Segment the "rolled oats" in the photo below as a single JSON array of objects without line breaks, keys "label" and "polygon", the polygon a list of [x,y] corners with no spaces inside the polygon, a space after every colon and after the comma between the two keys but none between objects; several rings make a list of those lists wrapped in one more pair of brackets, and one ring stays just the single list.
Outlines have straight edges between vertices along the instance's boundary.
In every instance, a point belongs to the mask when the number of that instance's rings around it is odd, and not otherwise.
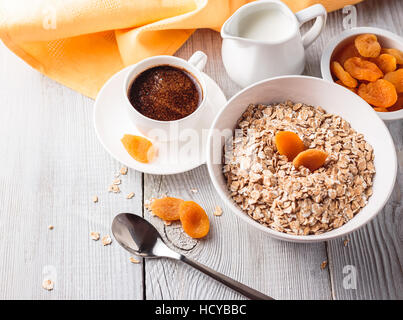
[{"label": "rolled oats", "polygon": [[109,186],[108,191],[111,192],[116,193],[120,193],[120,188],[117,186],[119,185],[113,184]]},{"label": "rolled oats", "polygon": [[46,290],[50,291],[54,289],[54,282],[52,280],[48,279],[44,279],[42,283],[42,287]]},{"label": "rolled oats", "polygon": [[111,239],[110,235],[104,235],[106,236],[102,237],[102,244],[105,246],[110,245],[112,243],[112,239]]},{"label": "rolled oats", "polygon": [[214,216],[221,216],[223,212],[222,208],[220,206],[216,206],[214,212],[213,211]]},{"label": "rolled oats", "polygon": [[[373,148],[364,140],[364,136],[356,132],[347,121],[338,116],[326,113],[324,109],[288,101],[284,103],[269,105],[250,105],[239,120],[233,139],[226,143],[224,173],[231,196],[238,206],[254,219],[264,225],[278,231],[291,234],[304,235],[320,234],[342,226],[355,216],[366,204],[372,193],[372,185],[375,172]],[[297,133],[307,148],[317,148],[330,154],[324,165],[313,173],[303,166],[298,170],[283,156],[278,153],[274,141],[277,131],[292,131]]]},{"label": "rolled oats", "polygon": [[92,240],[97,241],[100,239],[100,233],[98,232],[90,232],[90,236]]},{"label": "rolled oats", "polygon": [[139,264],[140,262],[141,261],[133,257],[131,257],[130,256],[129,261],[134,264]]}]

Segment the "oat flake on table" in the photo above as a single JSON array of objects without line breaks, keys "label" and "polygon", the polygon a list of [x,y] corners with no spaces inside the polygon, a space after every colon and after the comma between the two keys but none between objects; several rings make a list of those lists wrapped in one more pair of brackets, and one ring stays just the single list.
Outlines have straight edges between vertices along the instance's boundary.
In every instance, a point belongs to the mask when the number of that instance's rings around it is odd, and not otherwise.
[{"label": "oat flake on table", "polygon": [[221,207],[217,205],[215,208],[214,213],[213,211],[214,216],[221,216],[223,212],[222,208]]},{"label": "oat flake on table", "polygon": [[112,239],[111,239],[110,235],[104,235],[106,236],[102,237],[102,241],[101,239],[103,246],[111,245],[110,244],[112,243]]},{"label": "oat flake on table", "polygon": [[134,264],[139,264],[140,262],[141,261],[133,257],[131,257],[130,256],[129,261]]},{"label": "oat flake on table", "polygon": [[98,232],[90,232],[90,236],[92,240],[97,241],[100,239],[100,233]]},{"label": "oat flake on table", "polygon": [[[280,232],[298,235],[320,234],[342,226],[363,208],[372,194],[372,185],[375,172],[373,147],[365,141],[363,135],[356,132],[347,121],[338,116],[326,113],[322,108],[309,106],[301,103],[288,102],[272,105],[250,105],[239,120],[233,140],[226,143],[225,162],[223,170],[232,198],[241,209],[258,222]],[[274,141],[275,134],[279,131],[292,131],[297,133],[307,148],[314,148],[326,151],[329,155],[324,166],[312,173],[306,168],[302,167],[298,171],[288,159],[277,152]]]},{"label": "oat flake on table", "polygon": [[54,282],[52,280],[48,279],[44,279],[42,283],[42,287],[46,290],[50,291],[54,289]]}]

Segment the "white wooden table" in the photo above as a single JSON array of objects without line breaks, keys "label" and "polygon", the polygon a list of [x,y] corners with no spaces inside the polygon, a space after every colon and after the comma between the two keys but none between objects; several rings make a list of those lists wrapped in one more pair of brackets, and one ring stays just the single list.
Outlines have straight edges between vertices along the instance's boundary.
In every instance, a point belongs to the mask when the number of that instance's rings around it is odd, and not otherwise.
[{"label": "white wooden table", "polygon": [[[121,195],[108,193],[107,189],[121,165],[109,156],[97,140],[92,123],[93,101],[45,77],[22,62],[2,45],[0,51],[0,94],[1,98],[0,141],[0,298],[5,299],[243,299],[239,295],[183,264],[167,260],[148,260],[138,264],[129,263],[129,255],[115,242],[105,247],[89,238],[89,231],[99,231],[103,235],[109,233],[113,217],[120,212],[133,212],[145,216],[163,232],[173,246],[181,248],[184,253],[219,271],[278,299],[403,299],[403,122],[388,124],[395,142],[399,159],[398,179],[392,196],[384,209],[373,222],[349,236],[348,247],[343,246],[343,239],[311,245],[293,244],[274,240],[250,227],[235,217],[220,201],[210,182],[205,165],[186,173],[170,176],[145,175],[131,170],[123,179]],[[167,192],[171,195],[194,200],[202,205],[210,215],[212,227],[208,237],[201,241],[189,241],[181,236],[179,227],[166,226],[143,210],[143,202],[153,196],[158,196]],[[196,50],[203,50],[210,56],[206,71],[221,86],[228,98],[240,89],[227,78],[220,57],[221,40],[218,33],[208,30],[198,30],[176,55],[187,58]],[[358,26],[379,26],[403,35],[403,0],[369,0],[358,5]],[[319,61],[322,49],[329,40],[343,30],[342,23],[343,13],[339,11],[331,14],[325,31],[308,51],[306,74],[320,77]],[[342,285],[348,265],[356,268],[357,289],[349,289]],[[53,292],[41,288],[42,279],[50,277],[56,282]],[[223,206],[224,214],[218,218],[211,215],[216,205]],[[132,190],[136,196],[129,201],[124,197]],[[96,194],[100,201],[94,205],[91,198]],[[319,267],[324,260],[329,262],[324,270]],[[54,225],[54,230],[48,230],[48,225]],[[198,189],[197,194],[190,191],[194,188]]]}]

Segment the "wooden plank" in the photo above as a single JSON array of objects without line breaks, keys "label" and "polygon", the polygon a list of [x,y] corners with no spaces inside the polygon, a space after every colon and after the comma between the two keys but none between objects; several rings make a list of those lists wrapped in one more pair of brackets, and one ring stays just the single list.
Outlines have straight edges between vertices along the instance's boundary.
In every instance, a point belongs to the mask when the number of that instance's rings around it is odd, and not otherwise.
[{"label": "wooden plank", "polygon": [[[396,121],[388,125],[395,143],[398,155],[399,167],[397,181],[391,198],[377,218],[360,230],[348,236],[349,242],[346,248],[343,244],[343,240],[335,240],[328,243],[329,265],[331,272],[334,299],[403,299],[403,183],[403,121]],[[403,2],[398,0],[390,0],[386,1],[366,1],[357,5],[358,19],[358,26],[375,26],[387,29],[401,35],[403,31]],[[348,281],[352,274],[351,267],[356,269],[356,289]],[[342,15],[338,14],[336,19],[332,19],[336,23],[341,24]]]},{"label": "wooden plank", "polygon": [[[179,225],[165,226],[157,217],[151,217],[146,211],[146,216],[162,232],[173,248],[185,248],[182,252],[204,264],[278,299],[331,299],[329,272],[320,269],[320,265],[326,258],[325,244],[304,245],[281,242],[270,238],[265,234],[258,232],[239,219],[221,202],[210,181],[206,166],[204,165],[187,173],[170,176],[162,176],[144,175],[144,192],[145,200],[166,194],[196,201],[203,206],[209,215],[211,222],[211,230],[208,237],[201,241],[186,241],[187,237],[181,233]],[[147,260],[145,264],[146,276],[146,299],[242,299],[243,297],[226,288],[191,268],[178,262],[166,260]],[[228,98],[239,90],[227,76],[223,67],[220,55],[221,40],[219,34],[209,30],[198,30],[177,55],[188,59],[195,50],[203,50],[210,58],[205,70],[222,88]],[[213,213],[215,205],[220,205],[224,210],[222,217],[214,217]],[[190,191],[194,188],[198,189],[197,194]]]},{"label": "wooden plank", "polygon": [[[101,243],[90,240],[89,231],[99,231],[102,235],[111,234],[110,225],[116,213],[124,211],[133,211],[141,213],[142,189],[142,175],[132,170],[122,180],[122,194],[109,194],[107,189],[114,179],[114,173],[118,172],[120,165],[109,156],[98,141],[92,123],[93,101],[48,79],[26,65],[1,45],[0,52],[1,73],[0,78],[1,109],[0,126],[0,230],[1,237],[0,256],[0,299],[143,299],[142,266],[131,264],[128,259],[129,255],[116,243],[104,248]],[[52,293],[41,288],[43,278],[48,276],[42,272],[48,273],[57,278]],[[125,195],[133,190],[137,196],[131,200],[126,200]],[[100,201],[96,204],[92,202],[93,195],[98,195]],[[53,231],[46,229],[49,224],[55,225]]]}]

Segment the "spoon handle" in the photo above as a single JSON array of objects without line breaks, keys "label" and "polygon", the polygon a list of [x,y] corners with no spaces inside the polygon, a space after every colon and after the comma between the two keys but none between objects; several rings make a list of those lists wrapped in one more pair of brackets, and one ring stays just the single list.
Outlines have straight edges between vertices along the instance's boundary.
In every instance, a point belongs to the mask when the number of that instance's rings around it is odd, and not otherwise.
[{"label": "spoon handle", "polygon": [[220,273],[213,270],[205,266],[182,255],[180,258],[180,260],[200,271],[204,273],[232,289],[240,293],[246,297],[253,300],[274,300],[274,299],[264,294],[241,283]]}]

